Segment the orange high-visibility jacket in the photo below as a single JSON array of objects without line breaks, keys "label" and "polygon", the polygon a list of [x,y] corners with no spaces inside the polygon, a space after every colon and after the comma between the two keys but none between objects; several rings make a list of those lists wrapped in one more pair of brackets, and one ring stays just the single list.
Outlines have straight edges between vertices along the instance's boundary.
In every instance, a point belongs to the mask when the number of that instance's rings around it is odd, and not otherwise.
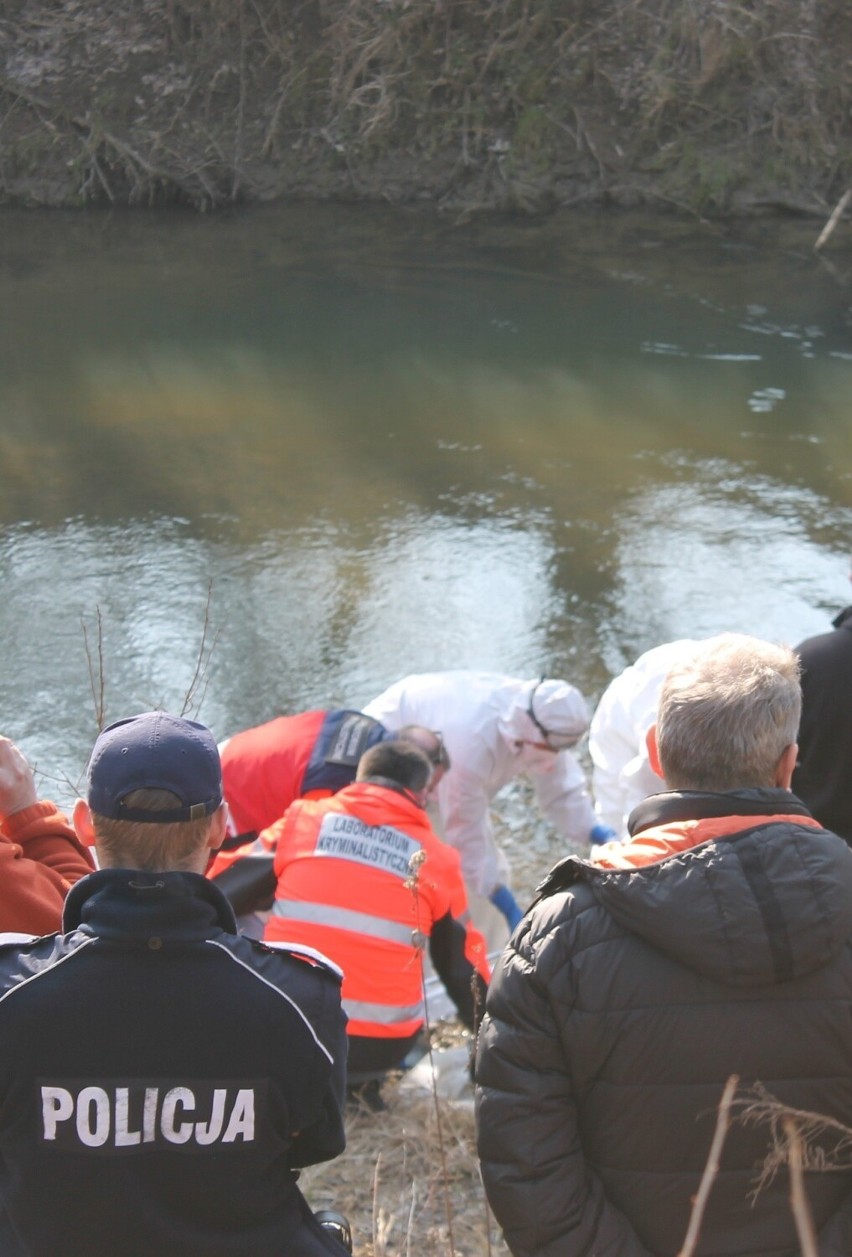
[{"label": "orange high-visibility jacket", "polygon": [[[469,922],[459,854],[436,836],[422,807],[410,796],[386,785],[368,781],[354,783],[328,799],[296,801],[271,829],[278,882],[274,907],[264,935],[267,940],[305,943],[320,950],[344,970],[343,997],[350,1035],[401,1039],[416,1033],[424,1021],[421,955],[439,921],[445,936],[448,916],[456,926],[449,934],[459,952],[446,967],[431,953],[441,978],[449,968],[457,980],[448,987],[464,1020],[472,1022],[472,1008],[463,1008],[464,996],[456,999],[456,991],[469,990],[475,973],[487,983],[489,975],[484,938]],[[467,981],[457,979],[466,971]]]}]

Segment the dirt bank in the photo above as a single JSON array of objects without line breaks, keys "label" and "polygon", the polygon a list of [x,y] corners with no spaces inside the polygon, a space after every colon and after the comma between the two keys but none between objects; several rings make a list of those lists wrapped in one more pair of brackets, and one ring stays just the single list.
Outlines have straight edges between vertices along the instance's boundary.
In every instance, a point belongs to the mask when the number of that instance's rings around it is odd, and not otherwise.
[{"label": "dirt bank", "polygon": [[659,206],[711,217],[781,207],[825,217],[852,180],[848,140],[852,99],[852,5],[840,0],[565,0],[0,0],[0,200],[37,205],[186,203],[198,208],[284,197],[422,202],[461,218],[481,210],[541,212],[576,203]]}]

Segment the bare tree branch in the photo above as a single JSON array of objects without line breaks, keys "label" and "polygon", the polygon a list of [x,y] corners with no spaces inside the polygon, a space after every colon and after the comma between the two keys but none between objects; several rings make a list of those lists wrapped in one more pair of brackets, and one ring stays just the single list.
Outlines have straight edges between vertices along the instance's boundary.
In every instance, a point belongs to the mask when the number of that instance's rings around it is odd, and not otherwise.
[{"label": "bare tree branch", "polygon": [[455,1249],[452,1205],[441,1111],[437,1082],[437,1069],[433,1051],[428,1000],[423,962],[423,952],[428,936],[421,928],[419,887],[420,871],[426,859],[425,851],[421,849],[412,856],[409,862],[410,875],[405,884],[413,892],[415,903],[415,915],[418,935],[421,940],[418,955],[420,966],[421,987],[423,996],[425,1025],[428,1038],[428,1052],[430,1067],[432,1096],[435,1114],[439,1154],[442,1171],[450,1257],[455,1257]]},{"label": "bare tree branch", "polygon": [[103,631],[101,611],[98,605],[96,611],[97,641],[97,672],[96,672],[89,641],[87,626],[85,620],[81,620],[90,686],[94,704],[97,727],[99,732],[104,728],[105,720],[105,678],[103,648]]},{"label": "bare tree branch", "polygon": [[789,1116],[784,1118],[783,1124],[787,1139],[788,1155],[790,1174],[790,1202],[800,1244],[802,1257],[818,1257],[817,1238],[810,1209],[804,1187],[803,1172],[802,1140],[795,1119]]},{"label": "bare tree branch", "polygon": [[707,1160],[698,1191],[695,1198],[686,1237],[677,1257],[692,1257],[695,1251],[706,1206],[711,1190],[719,1169],[721,1153],[730,1123],[730,1110],[739,1081],[738,1075],[731,1075],[727,1081],[718,1108],[716,1127]]},{"label": "bare tree branch", "polygon": [[852,198],[852,186],[843,193],[814,245],[814,249],[818,251],[823,247],[830,237],[835,229],[847,206]]},{"label": "bare tree branch", "polygon": [[193,676],[184,698],[180,714],[184,716],[194,707],[194,715],[198,714],[204,699],[209,681],[209,667],[212,655],[219,638],[219,633],[216,629],[208,646],[207,641],[211,626],[211,611],[213,583],[211,578],[208,584],[201,638]]},{"label": "bare tree branch", "polygon": [[820,1172],[848,1169],[852,1164],[852,1129],[827,1116],[789,1107],[772,1096],[761,1084],[756,1084],[751,1095],[738,1100],[736,1106],[739,1110],[736,1120],[747,1125],[768,1125],[771,1133],[771,1147],[764,1163],[751,1199],[756,1199],[760,1192],[788,1162],[788,1141],[784,1122],[789,1118],[795,1122],[800,1141],[800,1154],[803,1169]]}]

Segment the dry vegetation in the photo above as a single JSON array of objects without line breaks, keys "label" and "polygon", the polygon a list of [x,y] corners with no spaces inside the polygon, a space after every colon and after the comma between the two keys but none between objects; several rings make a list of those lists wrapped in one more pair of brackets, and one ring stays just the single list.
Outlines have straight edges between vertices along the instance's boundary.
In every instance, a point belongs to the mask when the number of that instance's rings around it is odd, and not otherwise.
[{"label": "dry vegetation", "polygon": [[852,162],[846,141],[852,92],[852,11],[844,0],[486,0],[0,0],[0,195],[37,204],[185,202],[202,209],[243,199],[296,196],[427,201],[457,213],[493,208],[535,211],[576,202],[651,203],[707,214],[781,205],[825,216],[852,181]]},{"label": "dry vegetation", "polygon": [[[383,1086],[387,1111],[374,1114],[363,1107],[350,1107],[347,1114],[347,1149],[337,1161],[305,1171],[300,1182],[314,1209],[337,1208],[351,1220],[356,1257],[488,1257],[507,1257],[508,1251],[486,1203],[475,1152],[472,1098],[460,1104],[437,1099],[425,1092],[405,1090],[396,1079]],[[445,1026],[439,1035],[445,1042],[456,1036]]]},{"label": "dry vegetation", "polygon": [[[305,1171],[300,1182],[314,1209],[335,1208],[348,1216],[352,1227],[355,1257],[409,1257],[427,1252],[432,1257],[508,1257],[508,1248],[486,1204],[475,1153],[472,1105],[450,1103],[400,1087],[399,1080],[385,1085],[386,1113],[353,1108],[347,1121],[348,1147],[335,1162]],[[760,1083],[748,1089],[732,1075],[720,1098],[716,1129],[679,1257],[693,1257],[699,1245],[704,1214],[719,1172],[723,1148],[732,1124],[765,1127],[768,1151],[763,1165],[756,1165],[753,1192],[744,1207],[756,1207],[762,1190],[779,1172],[789,1174],[791,1211],[804,1257],[817,1257],[818,1249],[804,1173],[847,1170],[852,1160],[852,1131],[829,1118],[789,1108],[775,1099]],[[460,1034],[445,1024],[434,1035],[436,1046],[458,1042]]]}]

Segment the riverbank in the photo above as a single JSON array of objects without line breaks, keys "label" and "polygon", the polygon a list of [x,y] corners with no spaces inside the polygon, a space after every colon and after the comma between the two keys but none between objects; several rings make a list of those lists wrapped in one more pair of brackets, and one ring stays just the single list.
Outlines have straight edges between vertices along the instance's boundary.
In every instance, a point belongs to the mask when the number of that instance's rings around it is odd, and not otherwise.
[{"label": "riverbank", "polygon": [[18,0],[3,6],[0,22],[0,202],[38,206],[186,204],[205,211],[228,203],[300,198],[421,204],[460,219],[488,211],[540,214],[571,205],[649,206],[707,217],[783,210],[826,218],[852,180],[852,159],[846,141],[851,100],[852,14],[842,0],[757,0],[747,8],[722,0],[699,4],[692,0],[575,0],[571,5],[525,0],[95,0]]}]

